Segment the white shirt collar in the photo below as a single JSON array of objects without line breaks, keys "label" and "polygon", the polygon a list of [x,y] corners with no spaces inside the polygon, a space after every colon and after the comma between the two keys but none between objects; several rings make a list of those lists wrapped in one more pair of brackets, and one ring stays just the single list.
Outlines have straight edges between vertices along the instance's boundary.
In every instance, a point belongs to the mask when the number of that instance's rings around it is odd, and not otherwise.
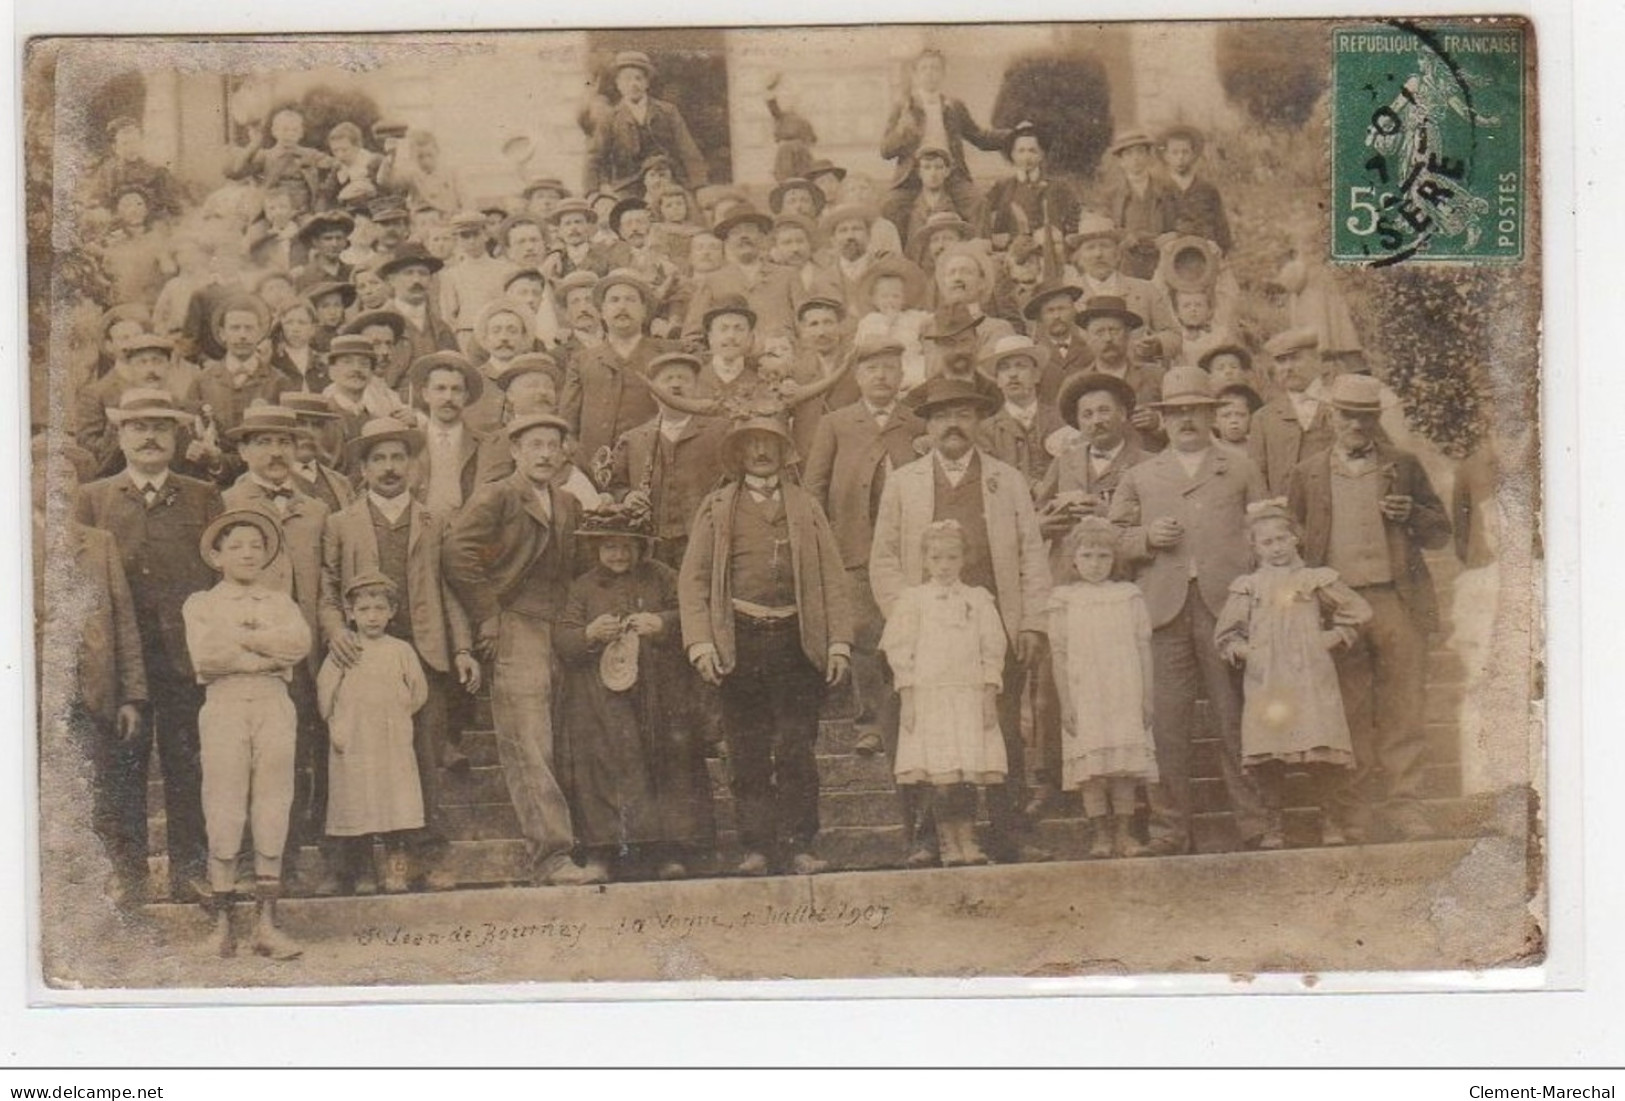
[{"label": "white shirt collar", "polygon": [[1039,407],[1037,402],[1024,408],[1007,401],[1004,408],[1009,415],[1024,427],[1030,429],[1036,420]]},{"label": "white shirt collar", "polygon": [[738,379],[744,372],[746,364],[743,357],[729,364],[714,356],[712,360],[712,368],[719,380],[726,384],[731,383]]},{"label": "white shirt collar", "polygon": [[747,474],[744,479],[746,486],[756,495],[765,498],[773,497],[778,491],[780,484],[780,479],[778,475],[762,476]]},{"label": "white shirt collar", "polygon": [[1174,456],[1189,477],[1194,477],[1213,448],[1208,446],[1199,451],[1189,452],[1173,449]]},{"label": "white shirt collar", "polygon": [[367,496],[372,505],[392,524],[396,523],[409,507],[411,502],[411,495],[405,491],[392,498],[386,498],[381,496],[374,491],[369,490]]},{"label": "white shirt collar", "polygon": [[150,478],[137,473],[133,469],[127,470],[132,482],[138,490],[144,492],[149,485],[156,491],[162,491],[166,484],[170,473],[167,466],[161,473]]}]

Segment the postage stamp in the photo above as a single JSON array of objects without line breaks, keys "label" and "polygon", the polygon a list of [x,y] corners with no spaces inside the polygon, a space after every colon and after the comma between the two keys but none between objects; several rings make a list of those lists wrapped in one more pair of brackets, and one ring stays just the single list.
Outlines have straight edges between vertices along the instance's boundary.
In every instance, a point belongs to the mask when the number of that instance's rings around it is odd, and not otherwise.
[{"label": "postage stamp", "polygon": [[1523,256],[1525,231],[1524,78],[1527,26],[1484,22],[1423,26],[1400,21],[1334,30],[1333,259],[1384,265],[1411,258],[1444,261],[1518,260]]}]

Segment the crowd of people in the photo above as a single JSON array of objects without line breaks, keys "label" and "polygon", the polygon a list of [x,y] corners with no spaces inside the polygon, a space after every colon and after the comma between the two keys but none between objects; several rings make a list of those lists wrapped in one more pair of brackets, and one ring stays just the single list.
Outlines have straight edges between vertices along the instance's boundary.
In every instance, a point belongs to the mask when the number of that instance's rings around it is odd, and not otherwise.
[{"label": "crowd of people", "polygon": [[[95,820],[125,901],[140,902],[147,877],[147,763],[155,741],[162,771],[170,898],[199,900],[215,916],[212,950],[231,955],[240,850],[250,834],[257,912],[253,949],[279,959],[300,953],[275,907],[306,846],[321,848],[325,893],[449,886],[441,791],[464,768],[475,695],[488,692],[500,768],[539,886],[659,875],[818,873],[820,711],[852,715],[860,751],[892,762],[911,867],[1049,859],[1031,827],[1066,798],[1081,798],[1095,858],[1183,854],[1193,847],[1192,769],[1203,699],[1241,843],[1280,849],[1289,772],[1309,775],[1326,845],[1424,836],[1422,697],[1436,599],[1422,552],[1448,542],[1451,520],[1405,441],[1403,410],[1363,365],[1323,287],[1314,310],[1264,342],[1240,331],[1226,196],[1203,174],[1205,134],[1188,126],[1117,133],[1103,163],[1103,202],[1050,173],[1039,127],[985,128],[945,88],[945,58],[927,50],[889,116],[881,151],[897,168],[884,189],[818,156],[812,122],[772,104],[780,145],[773,182],[720,186],[644,53],[614,57],[615,105],[590,117],[584,196],[552,178],[480,207],[426,130],[341,121],[313,148],[298,108],[278,109],[231,158],[229,187],[201,203],[143,154],[140,123],[117,119],[80,211],[109,285],[97,369],[77,388],[72,444],[47,432],[36,439],[36,517],[54,488],[78,484],[62,569],[87,596],[75,711],[95,767]],[[726,756],[740,853],[721,863],[707,757]],[[963,145],[1003,152],[1011,171],[986,187],[968,171]]]}]

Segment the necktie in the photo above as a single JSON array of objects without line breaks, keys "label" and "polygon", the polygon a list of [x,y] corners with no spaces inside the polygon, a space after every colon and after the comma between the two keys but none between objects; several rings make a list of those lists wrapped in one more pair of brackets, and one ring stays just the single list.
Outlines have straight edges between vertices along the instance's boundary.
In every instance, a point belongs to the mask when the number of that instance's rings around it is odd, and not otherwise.
[{"label": "necktie", "polygon": [[142,490],[145,506],[150,509],[156,502],[158,491],[157,486],[149,482]]},{"label": "necktie", "polygon": [[266,489],[269,496],[278,500],[290,500],[294,494],[294,490],[290,487],[285,486],[283,487]]}]

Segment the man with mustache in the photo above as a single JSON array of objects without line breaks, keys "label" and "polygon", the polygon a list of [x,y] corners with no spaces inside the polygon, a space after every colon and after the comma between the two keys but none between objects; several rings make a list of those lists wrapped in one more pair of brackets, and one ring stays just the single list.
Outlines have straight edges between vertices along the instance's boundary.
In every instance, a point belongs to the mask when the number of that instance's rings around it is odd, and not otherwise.
[{"label": "man with mustache", "polygon": [[684,341],[699,341],[705,334],[705,317],[721,300],[742,297],[756,314],[755,350],[759,351],[775,338],[792,340],[795,332],[795,273],[768,262],[763,242],[774,226],[771,218],[742,203],[716,224],[713,231],[723,242],[726,261],[720,269],[697,278],[683,330]]},{"label": "man with mustache", "polygon": [[649,94],[657,72],[648,55],[641,51],[617,52],[610,67],[618,100],[587,124],[591,126],[585,191],[605,190],[623,196],[637,192],[647,159],[663,152],[669,159],[675,180],[691,192],[709,183],[709,171],[705,157],[694,140],[678,106]]},{"label": "man with mustache", "polygon": [[1309,327],[1279,332],[1266,343],[1265,352],[1273,362],[1272,380],[1279,388],[1278,393],[1253,415],[1248,440],[1248,453],[1263,472],[1271,494],[1283,493],[1294,470],[1302,461],[1330,447],[1334,440],[1329,405],[1321,400],[1314,388],[1325,372],[1318,333]]},{"label": "man with mustache", "polygon": [[600,275],[606,274],[612,266],[609,250],[593,241],[598,216],[584,199],[568,198],[559,202],[547,218],[555,233],[555,247],[543,260],[541,272],[554,282],[576,270],[589,270]]},{"label": "man with mustache", "polygon": [[423,357],[414,363],[410,373],[413,391],[426,415],[425,440],[417,466],[413,492],[433,514],[449,521],[488,477],[500,449],[493,439],[466,422],[465,409],[479,402],[487,389],[495,392],[495,402],[500,420],[501,392],[458,352],[448,350]]},{"label": "man with mustache", "polygon": [[602,344],[588,348],[568,366],[560,412],[576,434],[584,464],[591,467],[602,448],[610,447],[622,433],[654,416],[657,407],[646,383],[647,369],[656,356],[675,349],[668,343],[645,335],[650,305],[648,288],[635,272],[617,268],[598,282],[594,293],[607,333]]},{"label": "man with mustache", "polygon": [[283,396],[283,405],[295,412],[299,426],[306,430],[306,435],[295,438],[294,475],[304,493],[320,498],[333,513],[345,507],[355,498],[355,488],[338,468],[345,441],[339,419],[326,395],[290,391]]},{"label": "man with mustache", "polygon": [[1129,421],[1148,450],[1159,450],[1167,440],[1156,411],[1156,403],[1161,395],[1164,370],[1158,364],[1131,359],[1130,350],[1136,343],[1135,332],[1143,327],[1145,319],[1128,308],[1125,299],[1108,296],[1099,296],[1086,300],[1077,321],[1087,336],[1095,355],[1092,371],[1124,381],[1136,394],[1137,401]]},{"label": "man with mustache", "polygon": [[477,339],[477,319],[481,310],[490,302],[503,296],[505,283],[514,271],[514,266],[509,260],[491,256],[486,247],[485,216],[478,211],[466,210],[457,213],[449,220],[454,239],[452,256],[440,276],[440,312],[457,335],[460,350],[466,355],[473,355]]},{"label": "man with mustache", "polygon": [[377,269],[391,286],[392,298],[385,308],[400,314],[406,322],[403,340],[407,347],[406,359],[409,363],[436,351],[457,349],[456,334],[440,315],[431,295],[432,278],[443,266],[443,262],[430,254],[419,244],[409,241]]},{"label": "man with mustache", "polygon": [[[196,409],[195,380],[177,389],[173,341],[167,337],[140,331],[114,338],[114,368],[106,377],[80,390],[77,399],[77,442],[95,458],[94,470],[104,475],[116,472],[124,464],[116,427],[110,419],[109,411],[117,406],[124,392],[131,389],[168,390],[176,396],[177,404],[190,409]],[[177,429],[177,466],[183,473],[205,480],[217,480],[224,470],[224,457],[217,444],[198,437],[196,420]]]},{"label": "man with mustache", "polygon": [[1148,279],[1141,279],[1122,273],[1122,233],[1110,218],[1097,214],[1085,213],[1079,216],[1077,231],[1066,238],[1067,247],[1072,250],[1073,263],[1084,301],[1104,295],[1122,298],[1130,311],[1149,323],[1149,329],[1141,338],[1140,355],[1144,358],[1169,358],[1178,352],[1177,323],[1170,299]]},{"label": "man with mustache", "polygon": [[1215,447],[1212,432],[1215,405],[1209,378],[1200,368],[1181,366],[1168,371],[1159,406],[1170,447],[1126,471],[1116,486],[1107,517],[1123,530],[1119,554],[1144,593],[1152,625],[1153,691],[1153,732],[1160,783],[1154,786],[1150,846],[1152,854],[1180,854],[1192,848],[1191,762],[1197,697],[1206,697],[1221,744],[1221,770],[1241,841],[1250,848],[1264,835],[1264,818],[1256,790],[1242,769],[1240,739],[1241,698],[1236,674],[1221,658],[1214,644],[1216,621],[1225,604],[1230,583],[1253,567],[1246,527],[1246,506],[1267,495],[1262,474],[1249,458]]},{"label": "man with mustache", "polygon": [[1038,383],[1039,399],[1047,403],[1055,402],[1065,380],[1088,369],[1094,360],[1094,352],[1085,334],[1077,324],[1078,302],[1083,294],[1078,287],[1058,280],[1040,284],[1023,307],[1023,315],[1029,323],[1033,337],[1041,353],[1043,366]]},{"label": "man with mustache", "polygon": [[351,446],[362,473],[364,492],[351,504],[328,517],[324,530],[320,617],[332,660],[347,668],[355,662],[364,643],[345,621],[342,595],[355,577],[377,571],[393,581],[400,599],[387,633],[413,644],[423,664],[429,691],[425,704],[414,716],[414,749],[423,796],[425,825],[412,844],[415,866],[411,878],[432,888],[452,886],[449,875],[433,868],[447,847],[439,816],[441,754],[456,758],[448,727],[449,708],[457,686],[473,694],[481,685],[482,671],[474,656],[469,619],[442,576],[442,550],[447,521],[412,498],[409,492],[413,458],[422,452],[424,434],[389,418],[370,421]]},{"label": "man with mustache", "polygon": [[878,252],[873,248],[874,236],[872,231],[876,216],[872,209],[855,203],[841,203],[828,208],[821,218],[820,227],[829,245],[829,258],[819,267],[819,277],[812,291],[814,296],[828,297],[840,303],[849,314],[855,316],[869,309],[869,304],[861,301],[860,286]]},{"label": "man with mustache", "polygon": [[564,320],[552,353],[559,364],[567,368],[588,349],[603,344],[604,328],[596,300],[597,275],[590,271],[579,271],[565,277],[556,287],[551,306]]},{"label": "man with mustache", "polygon": [[553,624],[562,611],[575,564],[574,535],[579,509],[574,499],[553,484],[567,459],[570,423],[550,414],[540,413],[514,419],[506,430],[517,469],[511,476],[482,485],[452,522],[442,550],[446,580],[476,626],[476,649],[492,660],[492,713],[499,758],[532,865],[532,881],[538,885],[582,884],[592,877],[569,857],[574,841],[569,807],[555,775],[552,712]]},{"label": "man with mustache", "polygon": [[201,796],[201,768],[197,721],[203,701],[186,646],[181,607],[190,594],[213,587],[215,576],[198,551],[198,534],[224,510],[217,487],[172,471],[178,426],[189,422],[192,414],[178,407],[169,391],[130,389],[110,413],[126,464],[124,471],[81,487],[75,503],[75,520],[110,533],[119,551],[133,601],[148,689],[145,720],[129,758],[136,770],[129,778],[131,799],[138,799],[145,818],[146,769],[154,739],[163,776],[170,899],[195,900],[206,869],[206,845]]},{"label": "man with mustache", "polygon": [[[302,613],[314,639],[319,638],[318,604],[320,599],[322,534],[329,512],[327,505],[304,490],[295,475],[296,441],[307,434],[294,411],[282,406],[253,406],[238,426],[227,433],[248,469],[221,497],[227,509],[254,509],[276,516],[283,532],[282,550],[265,568],[259,584],[292,597]],[[320,649],[315,646],[295,668],[289,690],[297,714],[295,791],[285,860],[286,876],[291,881],[299,846],[323,842],[327,791],[327,736],[316,702],[315,677],[320,665]]]},{"label": "man with mustache", "polygon": [[240,423],[246,410],[257,402],[275,402],[284,385],[283,378],[260,352],[259,348],[270,327],[270,311],[260,299],[247,295],[238,295],[227,300],[215,311],[211,327],[225,353],[219,358],[206,361],[198,377],[198,402],[209,406],[220,431],[228,431]]},{"label": "man with mustache", "polygon": [[962,379],[931,378],[914,392],[913,405],[934,445],[931,453],[892,471],[880,496],[868,565],[870,585],[881,614],[889,616],[901,592],[924,577],[922,537],[926,526],[940,520],[956,520],[965,534],[964,584],[983,587],[994,595],[1010,646],[998,701],[999,719],[1009,763],[1007,783],[988,789],[994,858],[1002,862],[1049,859],[1049,853],[1023,842],[1020,818],[1026,779],[1020,724],[1021,698],[1027,672],[1044,658],[1046,611],[1051,583],[1047,557],[1027,482],[1021,472],[976,448],[982,421],[998,410],[1003,400]]},{"label": "man with mustache", "polygon": [[[481,309],[474,323],[475,351],[486,355],[480,369],[486,383],[494,383],[516,357],[537,350],[532,328],[526,315],[529,311],[518,301],[503,297],[492,300]],[[495,386],[487,385],[479,397],[469,397],[464,420],[479,433],[491,433],[500,427],[503,407],[501,393]]]}]

